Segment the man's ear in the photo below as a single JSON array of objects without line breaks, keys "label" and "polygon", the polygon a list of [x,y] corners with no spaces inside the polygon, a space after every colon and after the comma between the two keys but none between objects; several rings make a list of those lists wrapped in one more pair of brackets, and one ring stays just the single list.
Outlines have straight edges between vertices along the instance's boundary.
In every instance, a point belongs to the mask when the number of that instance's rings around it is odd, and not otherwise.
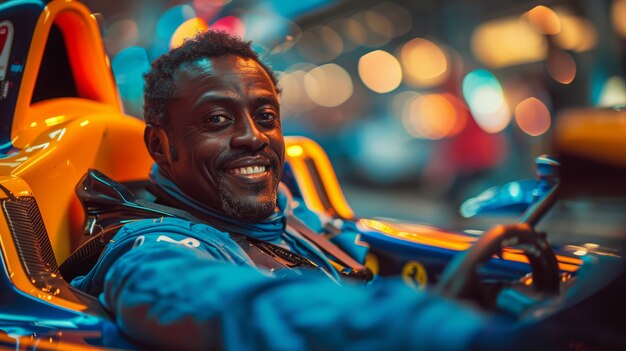
[{"label": "man's ear", "polygon": [[156,163],[160,165],[164,165],[169,163],[170,159],[169,150],[170,150],[169,141],[169,137],[163,128],[154,126],[148,125],[144,132],[144,140],[149,153]]}]

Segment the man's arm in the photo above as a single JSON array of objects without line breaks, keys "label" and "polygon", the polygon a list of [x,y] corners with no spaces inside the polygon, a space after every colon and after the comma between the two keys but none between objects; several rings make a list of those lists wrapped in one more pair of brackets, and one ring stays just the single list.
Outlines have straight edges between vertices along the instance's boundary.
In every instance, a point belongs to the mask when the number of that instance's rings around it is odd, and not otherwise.
[{"label": "man's arm", "polygon": [[337,285],[318,275],[293,276],[280,279],[273,278],[252,267],[223,262],[202,251],[186,246],[161,242],[136,247],[119,257],[106,274],[101,302],[113,313],[120,328],[132,339],[151,348],[178,349],[213,349],[222,347],[234,350],[281,349],[288,350],[321,349],[396,350],[404,349],[447,350],[467,348],[473,336],[485,327],[485,318],[477,313],[452,302],[424,293],[415,292],[397,280],[382,281],[368,288]]}]

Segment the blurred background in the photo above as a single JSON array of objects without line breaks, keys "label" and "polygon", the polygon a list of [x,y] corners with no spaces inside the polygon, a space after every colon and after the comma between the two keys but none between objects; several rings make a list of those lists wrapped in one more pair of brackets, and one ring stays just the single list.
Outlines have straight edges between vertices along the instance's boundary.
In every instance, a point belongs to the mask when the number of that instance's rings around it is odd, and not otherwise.
[{"label": "blurred background", "polygon": [[280,82],[284,134],[310,136],[324,147],[336,170],[349,203],[359,216],[382,216],[426,222],[446,227],[466,225],[458,210],[462,200],[495,185],[533,176],[533,159],[540,154],[549,153],[554,125],[562,113],[570,108],[626,105],[626,85],[624,81],[626,32],[626,0],[509,1],[491,0],[408,0],[386,1],[358,0],[289,0],[267,1],[239,0],[141,0],[125,1],[87,0],[83,1],[100,16],[105,43],[127,113],[142,118],[143,75],[149,68],[150,62],[196,32],[210,28],[225,30],[253,42],[253,47],[276,72]]}]

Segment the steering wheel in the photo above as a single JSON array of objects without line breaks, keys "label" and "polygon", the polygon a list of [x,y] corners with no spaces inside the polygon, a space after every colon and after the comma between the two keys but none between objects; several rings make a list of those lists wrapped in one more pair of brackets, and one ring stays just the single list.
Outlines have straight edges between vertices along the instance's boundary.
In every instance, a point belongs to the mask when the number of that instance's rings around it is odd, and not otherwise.
[{"label": "steering wheel", "polygon": [[544,235],[536,232],[528,223],[521,223],[510,225],[498,225],[488,231],[467,251],[458,255],[448,264],[434,290],[443,295],[454,298],[469,298],[472,292],[478,288],[480,283],[476,276],[478,267],[487,261],[494,255],[499,254],[504,247],[513,247],[521,249],[530,262],[533,282],[532,286],[536,292],[551,295],[555,295],[559,293],[560,284],[558,264],[554,254]]}]

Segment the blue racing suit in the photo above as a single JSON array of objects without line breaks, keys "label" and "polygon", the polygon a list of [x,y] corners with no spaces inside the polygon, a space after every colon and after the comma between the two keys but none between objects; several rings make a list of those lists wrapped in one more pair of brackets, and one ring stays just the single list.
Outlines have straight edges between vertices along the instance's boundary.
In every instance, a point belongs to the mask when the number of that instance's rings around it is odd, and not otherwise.
[{"label": "blue racing suit", "polygon": [[[304,269],[286,274],[279,274],[258,268],[229,234],[204,223],[194,223],[183,219],[169,217],[134,221],[121,228],[107,246],[93,269],[86,275],[73,280],[72,285],[99,298],[124,333],[139,344],[152,349],[307,350],[455,350],[468,348],[475,337],[489,325],[486,317],[473,310],[424,291],[416,291],[408,287],[399,279],[379,279],[368,286],[341,282],[320,250],[311,249],[298,251],[319,265],[319,270]],[[302,206],[300,216],[315,230],[320,221]],[[278,244],[295,251],[304,241],[278,240]]]}]

